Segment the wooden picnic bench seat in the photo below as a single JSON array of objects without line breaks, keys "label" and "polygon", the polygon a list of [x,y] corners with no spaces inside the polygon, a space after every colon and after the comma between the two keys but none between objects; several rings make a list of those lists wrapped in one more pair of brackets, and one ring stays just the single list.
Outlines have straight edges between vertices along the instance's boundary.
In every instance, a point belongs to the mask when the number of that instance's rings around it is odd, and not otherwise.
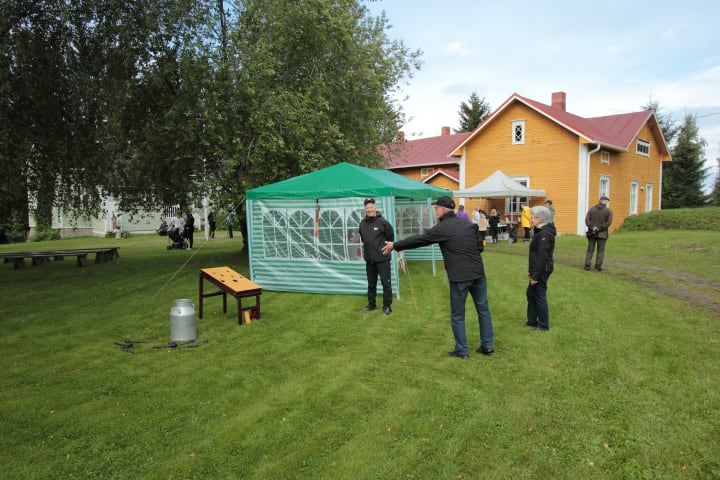
[{"label": "wooden picnic bench seat", "polygon": [[103,247],[99,248],[75,249],[67,249],[43,251],[8,252],[0,253],[0,258],[4,259],[4,263],[14,263],[14,269],[25,268],[25,259],[30,257],[33,266],[50,261],[52,259],[59,261],[63,260],[67,256],[72,256],[76,257],[78,267],[83,267],[87,265],[87,256],[92,253],[95,254],[95,263],[103,263],[119,257],[118,247]]},{"label": "wooden picnic bench seat", "polygon": [[[199,279],[199,318],[203,319],[203,300],[207,297],[222,295],[223,299],[223,313],[227,313],[227,295],[229,294],[237,300],[238,304],[237,316],[239,325],[243,325],[243,314],[245,314],[246,323],[250,323],[251,318],[260,318],[260,297],[262,294],[262,288],[258,285],[228,267],[218,267],[201,269]],[[220,289],[216,292],[204,294],[203,281],[207,280]],[[242,302],[242,298],[255,297],[255,305],[243,307]]]}]

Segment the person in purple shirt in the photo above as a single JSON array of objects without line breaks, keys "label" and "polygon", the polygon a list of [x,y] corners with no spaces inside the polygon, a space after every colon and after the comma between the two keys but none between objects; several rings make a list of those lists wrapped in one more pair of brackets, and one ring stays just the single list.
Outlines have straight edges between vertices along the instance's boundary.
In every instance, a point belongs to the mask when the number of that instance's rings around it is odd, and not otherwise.
[{"label": "person in purple shirt", "polygon": [[465,211],[464,210],[464,205],[459,205],[458,210],[455,215],[456,215],[456,217],[464,219],[470,222],[471,221],[469,217]]}]

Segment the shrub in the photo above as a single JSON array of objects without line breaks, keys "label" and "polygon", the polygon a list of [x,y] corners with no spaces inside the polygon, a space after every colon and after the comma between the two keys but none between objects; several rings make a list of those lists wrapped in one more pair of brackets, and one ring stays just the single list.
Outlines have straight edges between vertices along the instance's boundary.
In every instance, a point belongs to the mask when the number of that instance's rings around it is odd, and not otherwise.
[{"label": "shrub", "polygon": [[59,230],[55,229],[50,229],[46,230],[38,230],[32,238],[32,241],[37,242],[52,240],[57,240],[61,239]]},{"label": "shrub", "polygon": [[699,230],[720,231],[720,208],[716,207],[701,207],[699,208],[671,209],[650,212],[626,218],[624,223],[620,228],[624,230],[635,231],[674,230]]}]

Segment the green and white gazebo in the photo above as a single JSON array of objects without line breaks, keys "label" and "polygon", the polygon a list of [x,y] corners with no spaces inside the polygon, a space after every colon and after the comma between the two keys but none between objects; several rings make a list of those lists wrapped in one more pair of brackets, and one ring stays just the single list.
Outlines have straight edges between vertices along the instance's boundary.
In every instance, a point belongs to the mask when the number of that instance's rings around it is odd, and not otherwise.
[{"label": "green and white gazebo", "polygon": [[[250,270],[252,280],[266,290],[319,293],[366,294],[367,282],[358,225],[364,217],[364,198],[375,198],[378,211],[394,226],[397,240],[432,227],[432,202],[441,196],[451,194],[447,190],[422,183],[386,170],[367,168],[343,162],[317,171],[265,186],[251,189],[246,192]],[[406,258],[436,259],[440,257],[436,245],[404,252]],[[393,288],[399,298],[398,261],[392,261]]]}]

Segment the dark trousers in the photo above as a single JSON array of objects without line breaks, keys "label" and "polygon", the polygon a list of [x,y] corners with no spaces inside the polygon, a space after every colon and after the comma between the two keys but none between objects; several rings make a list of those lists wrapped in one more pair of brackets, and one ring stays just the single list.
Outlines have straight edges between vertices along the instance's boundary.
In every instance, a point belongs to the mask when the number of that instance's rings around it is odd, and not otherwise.
[{"label": "dark trousers", "polygon": [[216,222],[215,221],[211,221],[210,223],[209,221],[209,234],[210,238],[215,238],[216,224]]},{"label": "dark trousers", "polygon": [[549,329],[549,311],[547,299],[547,282],[551,273],[543,273],[538,281],[535,285],[529,284],[526,291],[527,303],[527,325],[536,326],[543,329]]},{"label": "dark trousers", "polygon": [[607,239],[602,238],[588,237],[588,246],[586,254],[585,263],[585,267],[590,267],[594,252],[597,246],[597,253],[595,263],[595,269],[601,269],[603,264],[604,258],[604,254],[605,246]]},{"label": "dark trousers", "polygon": [[190,227],[192,228],[185,228],[184,230],[184,234],[185,238],[187,241],[190,248],[194,247],[193,246],[193,240],[194,228]]},{"label": "dark trousers", "polygon": [[492,240],[492,243],[497,243],[498,239],[498,232],[499,228],[496,226],[490,226],[489,229]]},{"label": "dark trousers", "polygon": [[526,241],[530,239],[530,227],[523,227],[524,229],[524,241]]},{"label": "dark trousers", "polygon": [[368,305],[372,307],[376,307],[377,284],[378,277],[379,275],[383,291],[383,307],[390,307],[392,303],[392,294],[391,277],[390,260],[379,262],[380,263],[366,262],[366,269],[368,284]]}]

